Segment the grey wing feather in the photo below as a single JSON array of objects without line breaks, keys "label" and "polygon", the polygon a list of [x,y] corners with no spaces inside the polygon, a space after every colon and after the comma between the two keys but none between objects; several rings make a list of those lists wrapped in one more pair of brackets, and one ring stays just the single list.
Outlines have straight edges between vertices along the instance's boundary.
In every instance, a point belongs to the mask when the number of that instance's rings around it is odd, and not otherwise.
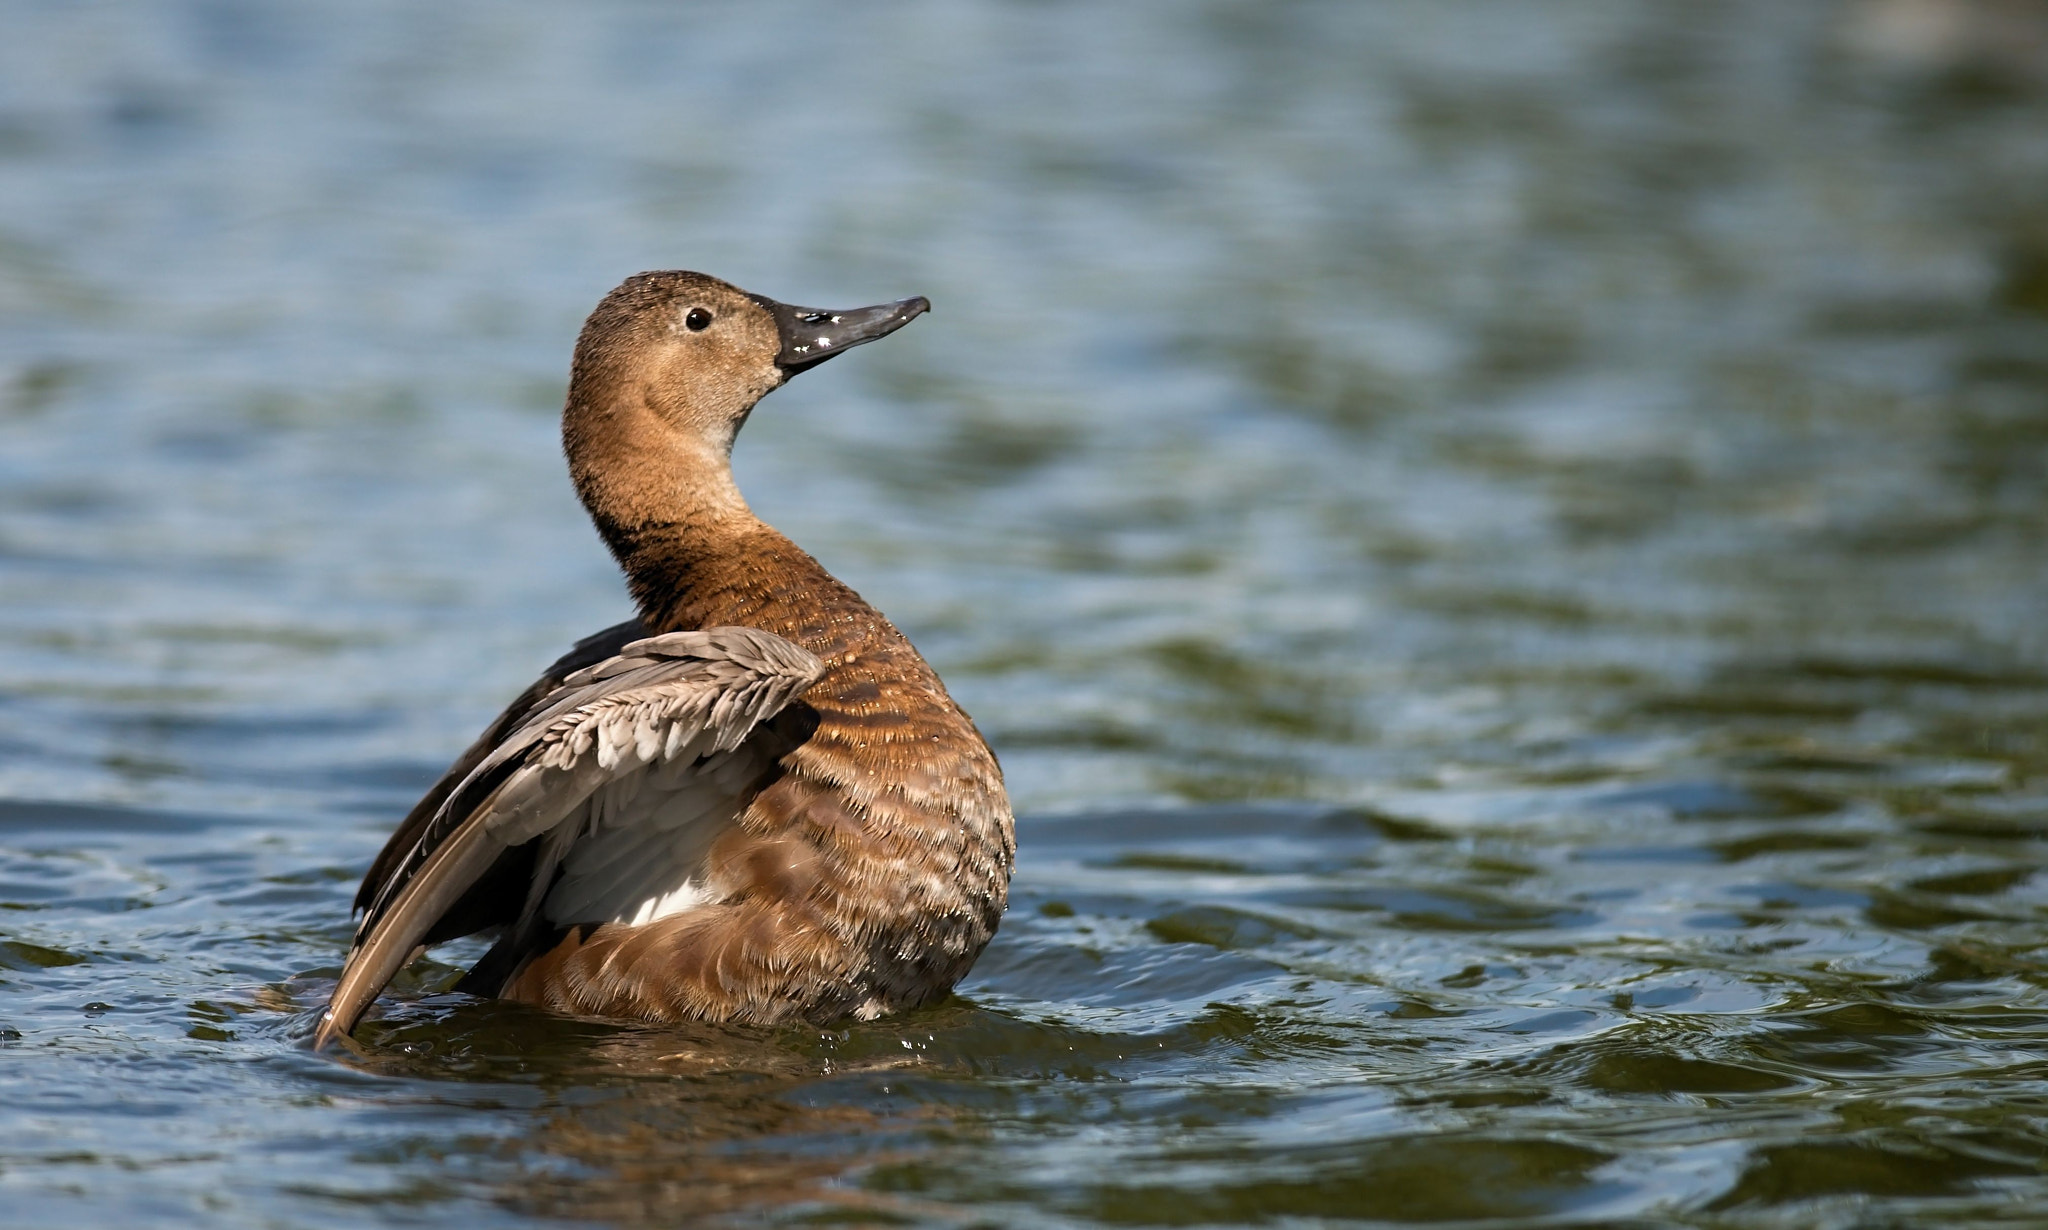
[{"label": "grey wing feather", "polygon": [[409,858],[418,850],[419,839],[471,770],[540,704],[559,689],[569,675],[616,657],[627,644],[645,638],[646,629],[637,616],[578,641],[569,652],[556,661],[465,750],[404,818],[366,874],[353,904],[356,912],[368,915],[393,886],[417,868],[417,860],[408,865]]},{"label": "grey wing feather", "polygon": [[[492,747],[473,747],[435,790],[442,796],[433,813],[411,815],[370,874],[380,882],[375,892],[359,894],[358,907],[364,911],[354,942],[360,947],[404,887],[496,782],[495,778],[568,715],[585,708],[607,707],[610,698],[627,692],[640,693],[674,679],[691,678],[719,708],[704,723],[742,735],[753,724],[735,725],[736,708],[754,691],[801,677],[805,682],[754,721],[770,716],[817,677],[823,665],[805,650],[775,635],[749,628],[722,628],[638,638],[614,647],[616,655],[562,675],[550,691],[529,695],[494,726]],[[556,734],[575,754],[597,741],[600,768],[613,768],[617,753],[599,729],[573,724]],[[588,639],[555,668],[574,660],[586,647],[605,643],[623,631],[640,631],[635,620]],[[565,768],[569,758],[556,749],[554,763]],[[681,726],[671,722],[670,739]],[[412,841],[401,844],[409,829]]]},{"label": "grey wing feather", "polygon": [[737,748],[823,674],[824,663],[790,641],[756,629],[729,627],[642,638],[623,645],[616,656],[572,671],[528,709],[449,791],[370,905],[316,1038],[316,1047],[349,1030],[434,924],[505,851],[553,829],[606,783],[656,762],[703,758]]}]

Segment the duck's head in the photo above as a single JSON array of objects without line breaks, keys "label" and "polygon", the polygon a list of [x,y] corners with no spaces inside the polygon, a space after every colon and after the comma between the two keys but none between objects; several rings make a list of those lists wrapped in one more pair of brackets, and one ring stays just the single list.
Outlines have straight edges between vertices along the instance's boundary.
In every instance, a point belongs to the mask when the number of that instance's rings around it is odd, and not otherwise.
[{"label": "duck's head", "polygon": [[780,303],[695,271],[637,273],[607,295],[587,319],[577,345],[565,427],[573,431],[578,414],[612,419],[610,428],[622,429],[643,410],[683,440],[717,455],[728,455],[735,435],[756,402],[796,373],[814,367],[846,349],[883,337],[930,309],[924,297],[847,310],[812,309]]},{"label": "duck's head", "polygon": [[611,548],[625,562],[645,530],[665,526],[716,526],[752,516],[732,479],[729,457],[736,434],[757,402],[792,376],[854,346],[885,336],[930,308],[924,297],[844,311],[812,310],[765,299],[710,276],[686,271],[637,273],[608,294],[588,318],[577,343],[563,425],[564,447],[577,491]]}]

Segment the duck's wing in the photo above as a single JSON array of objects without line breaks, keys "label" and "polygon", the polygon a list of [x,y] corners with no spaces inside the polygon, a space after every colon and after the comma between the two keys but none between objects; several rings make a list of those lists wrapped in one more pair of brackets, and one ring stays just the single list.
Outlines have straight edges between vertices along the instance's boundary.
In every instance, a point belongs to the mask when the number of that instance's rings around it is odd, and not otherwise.
[{"label": "duck's wing", "polygon": [[[562,675],[550,688],[538,684],[505,715],[416,809],[378,861],[358,898],[365,914],[315,1040],[315,1048],[350,1029],[420,944],[509,851],[587,817],[586,802],[605,786],[662,764],[703,779],[703,790],[732,796],[725,808],[704,799],[706,817],[736,813],[741,793],[718,767],[823,674],[824,663],[790,641],[756,629],[728,627],[630,640],[610,656]],[[541,842],[527,880],[522,920],[538,909],[573,833],[563,840]],[[582,644],[593,645],[621,631],[613,628]]]},{"label": "duck's wing", "polygon": [[[580,640],[507,707],[463,753],[417,803],[396,829],[363,879],[353,902],[353,912],[366,915],[381,894],[392,884],[397,873],[454,789],[501,743],[525,722],[561,685],[567,676],[618,655],[626,645],[648,635],[637,616]],[[469,934],[467,929],[453,934]]]}]

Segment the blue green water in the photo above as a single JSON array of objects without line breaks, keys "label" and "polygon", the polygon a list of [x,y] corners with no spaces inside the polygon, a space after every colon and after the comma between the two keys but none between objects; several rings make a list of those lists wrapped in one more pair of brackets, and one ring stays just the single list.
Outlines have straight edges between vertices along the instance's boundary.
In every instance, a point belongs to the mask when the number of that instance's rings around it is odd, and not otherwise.
[{"label": "blue green water", "polygon": [[[2019,1226],[2048,1224],[2048,83],[2048,8],[2031,0],[1000,4],[14,3],[0,45],[0,1221],[16,1226],[749,1225]],[[789,301],[843,305],[928,294],[934,315],[773,395],[750,421],[736,463],[755,507],[904,626],[992,739],[1018,804],[1021,856],[1011,915],[974,974],[942,1008],[843,1030],[654,1029],[552,1018],[439,990],[477,946],[453,945],[399,982],[348,1055],[303,1047],[347,942],[353,883],[403,810],[499,706],[572,639],[624,616],[624,589],[567,487],[554,430],[581,315],[625,273],[695,267]]]}]

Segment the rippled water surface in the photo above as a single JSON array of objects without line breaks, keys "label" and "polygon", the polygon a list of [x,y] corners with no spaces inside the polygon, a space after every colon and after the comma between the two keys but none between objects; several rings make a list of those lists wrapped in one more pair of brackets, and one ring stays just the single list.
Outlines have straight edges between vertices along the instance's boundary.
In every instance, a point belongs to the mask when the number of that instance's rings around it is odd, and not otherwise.
[{"label": "rippled water surface", "polygon": [[[2048,9],[2030,0],[783,5],[16,2],[0,47],[0,1190],[8,1225],[1388,1224],[1762,1227],[2048,1225]],[[1019,804],[1022,862],[1005,928],[956,999],[930,1012],[841,1030],[656,1029],[558,1019],[443,991],[474,943],[413,967],[344,1055],[303,1048],[347,940],[352,887],[395,819],[494,710],[572,639],[623,616],[624,590],[567,488],[553,433],[580,316],[626,272],[680,265],[802,303],[931,296],[934,316],[771,397],[740,441],[740,480],[761,511],[900,622],[991,735]]]}]

